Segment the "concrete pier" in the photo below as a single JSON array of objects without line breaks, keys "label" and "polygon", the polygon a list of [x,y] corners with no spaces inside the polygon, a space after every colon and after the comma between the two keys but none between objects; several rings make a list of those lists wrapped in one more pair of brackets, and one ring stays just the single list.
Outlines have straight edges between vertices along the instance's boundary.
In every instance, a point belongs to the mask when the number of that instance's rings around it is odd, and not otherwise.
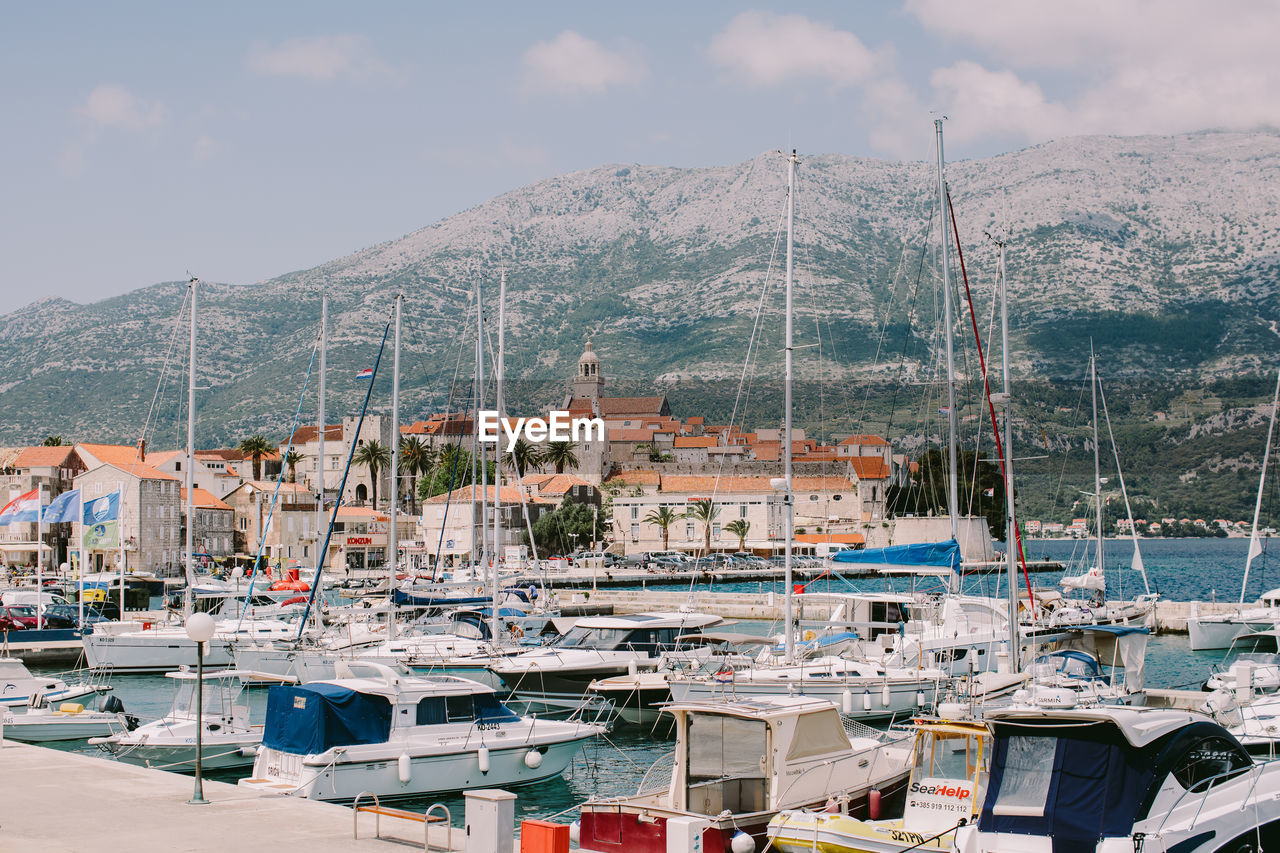
[{"label": "concrete pier", "polygon": [[[423,849],[423,824],[383,816],[381,821],[382,841],[374,838],[375,815],[360,814],[360,840],[353,839],[353,811],[348,807],[294,798],[263,797],[227,783],[204,781],[205,806],[188,804],[194,785],[191,777],[53,749],[3,741],[0,745],[0,852],[39,851],[43,853],[84,853],[88,851],[127,850],[131,853],[225,853],[229,851],[302,850],[313,853]],[[447,846],[444,827],[431,827],[432,850],[464,850],[465,836],[461,815],[453,815],[452,846]]]}]

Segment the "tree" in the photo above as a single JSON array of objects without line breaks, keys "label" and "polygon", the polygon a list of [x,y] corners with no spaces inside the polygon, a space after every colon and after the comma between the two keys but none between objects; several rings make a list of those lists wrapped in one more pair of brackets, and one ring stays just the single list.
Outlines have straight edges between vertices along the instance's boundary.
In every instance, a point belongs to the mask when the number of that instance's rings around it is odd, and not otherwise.
[{"label": "tree", "polygon": [[596,511],[593,506],[575,501],[567,496],[559,508],[540,517],[533,525],[533,539],[541,554],[562,554],[571,551],[575,543],[584,545],[602,539],[607,529],[607,522],[603,514]]},{"label": "tree", "polygon": [[541,455],[541,463],[554,466],[556,475],[563,473],[566,467],[573,469],[578,469],[579,461],[574,451],[575,443],[568,441],[548,442],[544,451]]},{"label": "tree", "polygon": [[356,451],[353,458],[353,463],[365,466],[369,472],[371,480],[372,507],[375,511],[378,505],[377,501],[379,473],[390,465],[390,449],[375,439],[364,443]]},{"label": "tree", "polygon": [[661,506],[649,512],[643,520],[646,523],[658,526],[662,532],[662,546],[664,551],[668,550],[669,530],[670,525],[676,522],[681,516],[668,506]]},{"label": "tree", "polygon": [[[446,444],[440,450],[430,476],[419,481],[417,492],[421,500],[478,482],[478,473],[473,477],[473,457],[468,451],[455,444]],[[495,463],[486,461],[487,482],[491,484],[495,483]]]},{"label": "tree", "polygon": [[523,438],[518,438],[509,456],[508,465],[515,473],[518,479],[522,479],[525,473],[530,469],[540,464],[542,457],[536,446]]},{"label": "tree", "polygon": [[256,434],[242,440],[237,447],[240,452],[251,458],[253,478],[256,481],[261,480],[261,472],[262,468],[261,461],[263,457],[271,453],[274,449],[273,445],[262,434]]},{"label": "tree", "polygon": [[64,446],[65,441],[62,435],[48,435],[41,444],[44,446]]},{"label": "tree", "polygon": [[307,457],[294,449],[290,449],[283,458],[284,463],[288,466],[288,479],[291,484],[296,482],[296,465]]},{"label": "tree", "polygon": [[740,518],[727,523],[724,528],[728,532],[738,537],[739,541],[739,551],[745,550],[745,539],[750,528],[750,521]]},{"label": "tree", "polygon": [[711,552],[711,525],[719,515],[719,507],[714,505],[710,498],[693,501],[690,505],[690,509],[685,512],[683,517],[702,522],[704,526],[705,542],[705,550],[704,555],[709,556]]},{"label": "tree", "polygon": [[421,474],[429,473],[435,462],[435,450],[416,436],[410,436],[401,440],[399,451],[399,465],[401,473],[409,477],[410,481],[409,489],[410,505],[411,514],[416,515],[417,477]]},{"label": "tree", "polygon": [[[1006,514],[1004,481],[998,463],[979,461],[973,451],[964,451],[958,454],[959,509],[962,516],[973,514],[985,517],[993,538],[1001,540],[1005,537]],[[948,462],[943,450],[930,449],[920,459],[906,486],[891,485],[886,491],[887,513],[894,517],[910,513],[917,515],[948,515]]]}]

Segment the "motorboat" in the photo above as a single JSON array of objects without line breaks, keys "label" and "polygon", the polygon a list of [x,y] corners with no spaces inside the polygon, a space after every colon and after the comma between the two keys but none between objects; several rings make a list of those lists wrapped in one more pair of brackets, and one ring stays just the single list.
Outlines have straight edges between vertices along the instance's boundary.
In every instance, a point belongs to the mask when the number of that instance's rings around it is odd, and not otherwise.
[{"label": "motorboat", "polygon": [[1028,685],[1012,694],[1012,704],[1047,709],[1061,709],[1110,704],[1140,704],[1144,701],[1146,648],[1150,632],[1146,627],[1115,625],[1090,625],[1071,628],[1059,633],[1059,638],[1025,668]]},{"label": "motorboat", "polygon": [[873,801],[885,810],[901,806],[906,788],[912,753],[909,734],[880,732],[857,723],[843,720],[835,703],[804,696],[777,696],[729,701],[675,702],[664,709],[675,717],[676,743],[674,753],[651,767],[635,796],[590,800],[582,806],[578,832],[580,849],[605,853],[664,853],[669,850],[735,851],[764,849],[769,820],[782,809],[820,806],[840,796],[851,815],[868,816]]},{"label": "motorboat", "polygon": [[723,623],[721,617],[695,612],[649,612],[631,615],[581,618],[564,634],[546,646],[495,660],[489,667],[506,688],[527,702],[529,710],[551,710],[578,704],[593,681],[635,671],[654,670],[661,661],[663,652],[675,649],[677,637]]},{"label": "motorboat", "polygon": [[[94,671],[145,673],[166,672],[196,666],[196,643],[187,636],[185,627],[179,624],[155,624],[148,622],[129,621],[117,623],[99,623],[84,638],[84,650],[90,668]],[[241,643],[257,643],[295,638],[299,631],[298,626],[276,619],[229,619],[217,620],[213,639],[206,645],[205,666],[226,667],[232,666],[235,646]]]},{"label": "motorboat", "polygon": [[202,708],[196,704],[197,673],[183,670],[165,674],[178,682],[175,697],[169,712],[160,719],[104,737],[91,738],[89,742],[120,760],[158,769],[189,771],[195,768],[197,727],[201,726],[201,763],[205,769],[229,769],[251,765],[263,736],[263,726],[251,724],[248,705],[242,703],[242,678],[249,674],[236,670],[207,671],[203,673]]},{"label": "motorboat", "polygon": [[[1221,665],[1215,665],[1205,685],[1208,690],[1226,689],[1231,690],[1246,686],[1254,691],[1268,693],[1280,691],[1280,631],[1273,629],[1243,634],[1234,639]],[[1247,679],[1247,684],[1241,679],[1242,673]],[[1247,668],[1240,668],[1239,664],[1248,664]]]},{"label": "motorboat", "polygon": [[104,695],[99,710],[88,709],[81,703],[61,702],[55,708],[42,695],[21,714],[11,709],[0,710],[0,730],[5,738],[21,742],[41,743],[78,740],[109,736],[115,732],[129,730],[138,724],[137,718],[124,712],[124,705],[117,696]]},{"label": "motorboat", "polygon": [[988,851],[1126,851],[1198,853],[1280,848],[1280,761],[1256,762],[1227,730],[1199,713],[1166,709],[1106,706],[1065,710],[1011,709],[986,715],[994,735],[988,788],[976,821],[956,830],[954,844],[958,853],[984,853]]},{"label": "motorboat", "polygon": [[268,694],[266,732],[250,778],[240,780],[240,786],[268,794],[297,796],[329,801],[351,801],[364,791],[383,799],[408,798],[478,787],[504,788],[534,783],[560,775],[583,744],[604,729],[587,721],[559,721],[517,716],[499,701],[493,689],[470,680],[448,676],[420,677],[378,662],[346,661],[337,664],[338,679],[272,688]]},{"label": "motorboat", "polygon": [[782,811],[771,820],[768,831],[771,848],[786,853],[902,853],[907,850],[950,850],[955,830],[960,821],[971,821],[982,804],[988,772],[991,737],[985,723],[978,720],[917,719],[912,728],[915,735],[912,770],[901,818],[862,820],[836,809]]},{"label": "motorboat", "polygon": [[55,677],[32,675],[22,660],[9,657],[0,657],[0,709],[18,709],[27,707],[34,697],[41,697],[48,702],[71,702],[84,697],[107,692],[111,689],[108,685],[92,678],[71,683]]}]

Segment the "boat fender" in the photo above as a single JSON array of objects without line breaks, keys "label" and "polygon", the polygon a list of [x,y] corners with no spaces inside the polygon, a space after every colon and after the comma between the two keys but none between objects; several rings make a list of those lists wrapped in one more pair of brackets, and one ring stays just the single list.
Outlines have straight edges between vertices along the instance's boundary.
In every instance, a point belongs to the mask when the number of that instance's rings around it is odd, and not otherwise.
[{"label": "boat fender", "polygon": [[881,812],[881,791],[877,788],[872,788],[868,794],[868,815],[871,820],[879,820]]},{"label": "boat fender", "polygon": [[844,714],[851,714],[853,711],[853,699],[852,692],[847,688],[841,692],[841,709]]},{"label": "boat fender", "polygon": [[862,705],[864,711],[871,711],[871,698],[870,694],[868,690],[864,690]]},{"label": "boat fender", "polygon": [[633,659],[628,661],[627,668],[628,676],[633,678],[637,676],[638,672],[638,666],[636,661]]},{"label": "boat fender", "polygon": [[574,820],[570,825],[570,829],[569,834],[571,842],[575,844],[579,843],[581,834],[581,825],[580,820]]},{"label": "boat fender", "polygon": [[881,693],[881,700],[882,706],[886,708],[890,705],[891,697],[891,693],[889,685],[886,683],[883,687]]},{"label": "boat fender", "polygon": [[482,747],[477,751],[478,767],[482,774],[487,774],[490,768],[490,756],[488,747]]},{"label": "boat fender", "polygon": [[748,834],[739,829],[732,837],[730,844],[731,853],[754,853],[756,846],[755,840]]},{"label": "boat fender", "polygon": [[541,752],[537,748],[532,748],[524,755],[524,762],[527,767],[531,769],[538,769],[542,763],[543,757]]},{"label": "boat fender", "polygon": [[398,777],[401,784],[408,784],[412,776],[411,761],[410,756],[406,753],[401,753],[398,759]]},{"label": "boat fender", "polygon": [[916,704],[918,708],[923,708],[925,705],[925,695],[923,690],[918,690],[916,696]]}]

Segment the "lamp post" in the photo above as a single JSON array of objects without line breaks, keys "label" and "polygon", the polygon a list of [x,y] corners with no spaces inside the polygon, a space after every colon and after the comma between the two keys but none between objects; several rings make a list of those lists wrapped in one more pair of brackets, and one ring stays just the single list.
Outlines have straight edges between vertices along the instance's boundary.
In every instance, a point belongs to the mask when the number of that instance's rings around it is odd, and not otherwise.
[{"label": "lamp post", "polygon": [[212,639],[215,628],[214,620],[208,613],[199,612],[191,614],[186,623],[186,632],[189,638],[197,644],[196,715],[196,765],[193,797],[187,803],[192,804],[206,804],[209,802],[203,797],[202,782],[202,743],[203,721],[203,661],[205,644]]}]

